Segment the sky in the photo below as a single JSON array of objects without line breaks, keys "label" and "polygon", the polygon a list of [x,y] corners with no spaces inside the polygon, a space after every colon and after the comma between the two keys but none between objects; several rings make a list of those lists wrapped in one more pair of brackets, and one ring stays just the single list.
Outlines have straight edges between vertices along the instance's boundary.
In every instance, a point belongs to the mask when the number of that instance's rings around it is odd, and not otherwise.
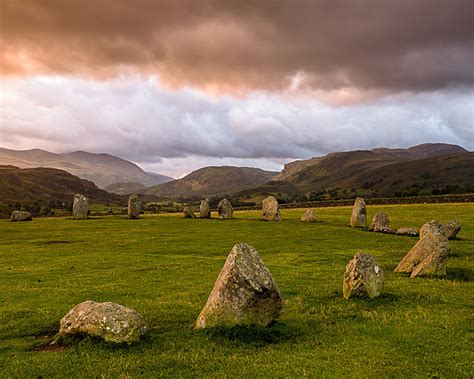
[{"label": "sky", "polygon": [[422,143],[439,142],[458,144],[470,150],[474,148],[474,2],[470,0],[319,0],[315,1],[159,0],[21,0],[0,0],[0,146],[15,149],[40,148],[54,152],[85,151],[113,154],[134,161],[147,170],[178,177],[200,167],[211,165],[236,165],[278,170],[287,162],[337,151],[386,147],[407,147]]}]

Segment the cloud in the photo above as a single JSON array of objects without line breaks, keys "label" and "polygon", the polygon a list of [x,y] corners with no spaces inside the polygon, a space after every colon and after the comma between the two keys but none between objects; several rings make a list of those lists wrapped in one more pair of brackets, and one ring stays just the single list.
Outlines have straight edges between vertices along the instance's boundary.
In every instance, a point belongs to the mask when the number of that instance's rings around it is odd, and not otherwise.
[{"label": "cloud", "polygon": [[473,129],[473,114],[474,92],[469,88],[418,93],[403,93],[384,97],[368,102],[344,106],[331,106],[310,98],[291,94],[278,94],[266,91],[251,92],[245,96],[214,96],[192,88],[170,89],[162,85],[157,77],[125,76],[104,82],[68,77],[41,76],[37,77],[3,79],[0,103],[0,139],[2,147],[18,149],[39,148],[59,152],[73,151],[79,149],[94,152],[106,152],[139,162],[148,168],[160,169],[163,173],[179,176],[195,168],[211,164],[253,165],[269,169],[278,169],[286,161],[324,154],[328,152],[379,147],[406,147],[420,143],[431,142],[455,143],[472,150],[474,146]]},{"label": "cloud", "polygon": [[165,84],[177,87],[192,86],[209,91],[235,93],[258,90],[330,91],[392,93],[407,91],[422,92],[474,84],[472,65],[474,54],[473,4],[471,0],[353,1],[334,0],[286,2],[274,1],[166,0],[162,1],[144,0],[102,0],[68,1],[4,0],[1,4],[1,72],[5,75],[20,75],[59,74],[106,79],[125,74],[158,75]]}]

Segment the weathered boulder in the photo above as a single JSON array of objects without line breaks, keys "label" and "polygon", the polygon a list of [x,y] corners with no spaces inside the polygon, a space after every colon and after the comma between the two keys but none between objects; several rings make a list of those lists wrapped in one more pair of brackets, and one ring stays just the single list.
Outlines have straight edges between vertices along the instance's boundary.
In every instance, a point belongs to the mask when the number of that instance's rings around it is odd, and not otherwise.
[{"label": "weathered boulder", "polygon": [[88,300],[73,307],[60,321],[60,327],[59,336],[83,334],[101,338],[108,342],[123,343],[131,343],[139,340],[142,335],[147,331],[147,326],[142,316],[135,310],[110,302],[105,302],[101,303]]},{"label": "weathered boulder", "polygon": [[444,235],[446,238],[451,239],[455,238],[459,232],[461,228],[460,222],[456,220],[452,220],[446,223],[443,223],[438,220],[433,220],[426,223],[421,227],[420,232],[420,239],[424,238],[425,235],[429,233],[436,233]]},{"label": "weathered boulder", "polygon": [[13,211],[10,218],[12,222],[23,221],[30,221],[32,220],[32,216],[30,212],[26,211]]},{"label": "weathered boulder", "polygon": [[435,233],[428,233],[416,243],[397,266],[394,271],[397,272],[403,272],[410,273],[422,262],[430,255],[431,255],[440,244],[447,242],[447,238],[441,234]]},{"label": "weathered boulder", "polygon": [[426,275],[446,275],[446,266],[445,264],[450,253],[450,247],[447,240],[437,245],[437,246],[430,255],[429,255],[420,263],[415,267],[410,276],[412,278],[417,276]]},{"label": "weathered boulder", "polygon": [[307,209],[304,214],[301,218],[301,221],[304,222],[316,222],[316,218],[312,209]]},{"label": "weathered boulder", "polygon": [[219,218],[224,219],[229,219],[233,218],[233,209],[232,205],[230,201],[224,198],[219,202],[218,206],[218,210]]},{"label": "weathered boulder", "polygon": [[383,228],[388,228],[389,224],[389,220],[388,216],[384,213],[378,213],[373,217],[373,221],[369,227],[369,231],[374,231],[376,232]]},{"label": "weathered boulder", "polygon": [[81,194],[75,194],[74,198],[73,207],[73,215],[75,219],[87,219],[89,214],[89,199],[83,195]]},{"label": "weathered boulder", "polygon": [[384,275],[382,269],[377,263],[372,255],[358,252],[348,264],[347,264],[344,276],[343,289],[343,295],[345,299],[349,299],[352,296],[363,294],[367,294],[370,298],[374,298],[380,295],[383,289],[384,283]]},{"label": "weathered boulder", "polygon": [[413,228],[399,228],[396,233],[398,235],[402,235],[415,237],[418,236],[418,232],[417,229]]},{"label": "weathered boulder", "polygon": [[196,322],[196,328],[203,328],[220,326],[255,325],[268,326],[280,315],[284,302],[283,298],[271,274],[265,266],[255,249],[244,243],[234,245],[216,281],[213,289],[207,301]]},{"label": "weathered boulder", "polygon": [[190,218],[194,219],[195,217],[194,212],[194,208],[191,206],[185,206],[183,209],[183,214],[184,218]]},{"label": "weathered boulder", "polygon": [[211,218],[211,210],[209,202],[209,199],[204,199],[206,200],[202,200],[200,204],[200,218]]},{"label": "weathered boulder", "polygon": [[261,220],[266,221],[279,221],[281,220],[281,216],[277,199],[273,196],[269,196],[263,200],[262,205],[262,209]]},{"label": "weathered boulder", "polygon": [[351,227],[366,227],[366,223],[367,223],[366,219],[367,215],[366,205],[364,199],[360,197],[357,197],[354,203],[352,210],[351,220],[350,223]]},{"label": "weathered boulder", "polygon": [[374,229],[374,232],[389,234],[396,234],[396,230],[392,229],[388,227],[378,227]]},{"label": "weathered boulder", "polygon": [[131,219],[135,219],[139,218],[139,216],[141,209],[141,201],[139,196],[137,195],[131,195],[128,200],[128,217]]}]

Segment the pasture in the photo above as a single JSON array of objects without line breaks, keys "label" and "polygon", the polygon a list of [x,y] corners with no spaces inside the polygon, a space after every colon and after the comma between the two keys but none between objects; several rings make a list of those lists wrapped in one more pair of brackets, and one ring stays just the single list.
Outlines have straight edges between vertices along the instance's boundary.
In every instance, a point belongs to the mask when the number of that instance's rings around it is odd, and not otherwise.
[{"label": "pasture", "polygon": [[[458,238],[450,242],[452,252],[447,263],[447,276],[443,278],[415,278],[393,273],[393,269],[416,242],[417,238],[373,233],[348,227],[351,207],[314,209],[318,223],[308,224],[298,221],[305,209],[282,210],[282,222],[261,222],[257,211],[235,212],[235,220],[218,220],[184,219],[177,214],[145,216],[138,220],[130,220],[123,216],[107,216],[78,221],[68,218],[41,218],[23,224],[0,220],[0,377],[155,377],[160,376],[203,377],[207,376],[286,377],[473,377],[473,281],[474,203],[458,204],[368,206],[368,222],[378,210],[388,214],[391,227],[417,227],[434,218],[443,220],[458,219],[462,225]],[[279,320],[269,328],[242,328],[195,330],[193,326],[233,245],[245,241],[256,248],[285,297],[285,307]],[[112,301],[135,309],[143,315],[151,330],[141,342],[131,346],[114,345],[88,338],[72,341],[67,346],[47,347],[59,328],[59,320],[75,305],[87,299],[98,301]],[[373,254],[385,272],[385,293],[377,299],[360,298],[344,300],[342,296],[342,280],[346,264],[358,250]]]}]

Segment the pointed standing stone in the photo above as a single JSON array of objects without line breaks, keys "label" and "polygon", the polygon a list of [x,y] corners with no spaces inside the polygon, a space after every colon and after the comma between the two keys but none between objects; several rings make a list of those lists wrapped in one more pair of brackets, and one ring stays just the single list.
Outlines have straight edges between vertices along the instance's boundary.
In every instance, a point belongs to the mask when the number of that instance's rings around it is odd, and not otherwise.
[{"label": "pointed standing stone", "polygon": [[88,218],[89,210],[89,202],[88,198],[81,194],[75,194],[74,198],[73,207],[73,215],[75,219],[86,219]]},{"label": "pointed standing stone", "polygon": [[273,196],[269,196],[263,200],[262,205],[262,211],[261,220],[266,221],[279,221],[281,220],[281,216],[277,199]]},{"label": "pointed standing stone", "polygon": [[350,223],[351,227],[366,227],[366,222],[367,224],[366,218],[367,214],[366,205],[364,199],[360,197],[357,197],[354,203],[352,210],[351,221]]},{"label": "pointed standing stone", "polygon": [[232,205],[229,200],[228,200],[224,198],[219,202],[218,206],[218,210],[219,218],[224,219],[229,219],[233,218],[233,209]]},{"label": "pointed standing stone", "polygon": [[265,266],[254,248],[245,243],[234,245],[216,281],[213,289],[207,301],[196,322],[196,328],[201,328],[221,326],[254,325],[268,326],[280,315],[284,302],[281,294],[271,274]]},{"label": "pointed standing stone", "polygon": [[313,223],[311,222],[316,222],[316,218],[312,209],[307,209],[304,214],[301,218],[300,220],[303,222],[308,222]]},{"label": "pointed standing stone", "polygon": [[380,295],[383,289],[384,283],[384,275],[382,269],[377,263],[372,255],[358,252],[348,264],[344,275],[343,292],[344,299],[348,299],[352,296],[367,293],[371,299]]},{"label": "pointed standing stone", "polygon": [[139,218],[139,216],[141,209],[141,201],[138,195],[131,195],[128,200],[128,217],[131,219],[135,219]]},{"label": "pointed standing stone", "polygon": [[211,218],[211,210],[209,202],[209,199],[204,199],[206,200],[202,200],[200,204],[200,218]]}]

